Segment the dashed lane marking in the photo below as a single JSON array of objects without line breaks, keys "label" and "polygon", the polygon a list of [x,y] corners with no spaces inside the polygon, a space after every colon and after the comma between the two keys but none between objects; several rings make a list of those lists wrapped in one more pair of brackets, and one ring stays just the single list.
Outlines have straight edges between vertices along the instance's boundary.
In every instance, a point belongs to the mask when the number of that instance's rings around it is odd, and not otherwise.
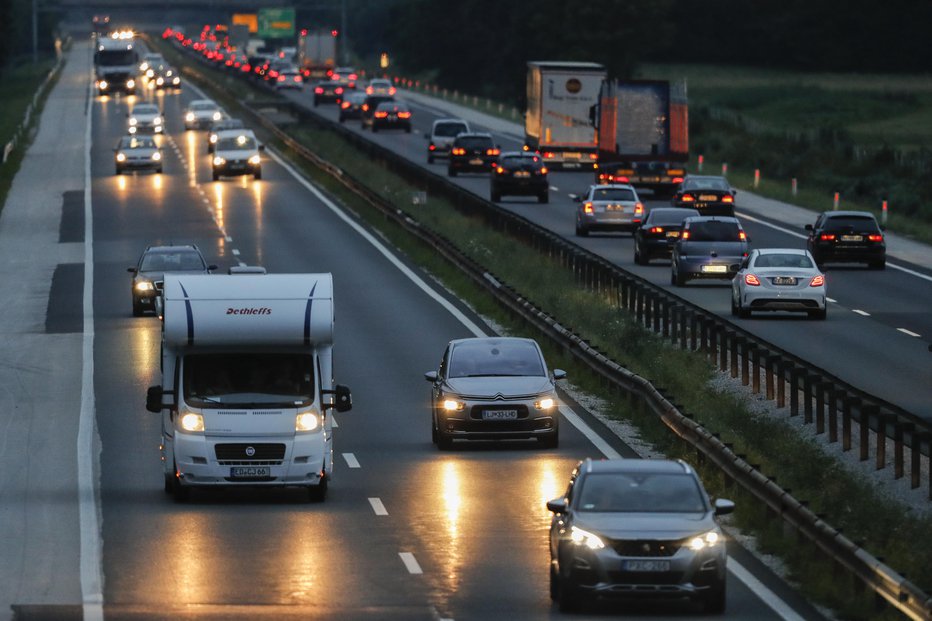
[{"label": "dashed lane marking", "polygon": [[852,312],[867,317],[872,316],[867,312],[862,310],[856,309],[852,309]]},{"label": "dashed lane marking", "polygon": [[415,575],[419,575],[423,574],[423,571],[412,553],[406,552],[402,552],[398,554],[410,574]]},{"label": "dashed lane marking", "polygon": [[353,453],[343,453],[343,456],[346,462],[348,467],[352,469],[360,468],[361,467],[359,462]]},{"label": "dashed lane marking", "polygon": [[379,498],[369,498],[368,500],[376,516],[387,516],[388,514],[387,510],[382,502]]},{"label": "dashed lane marking", "polygon": [[919,338],[921,335],[904,328],[897,328],[897,330],[909,336]]}]

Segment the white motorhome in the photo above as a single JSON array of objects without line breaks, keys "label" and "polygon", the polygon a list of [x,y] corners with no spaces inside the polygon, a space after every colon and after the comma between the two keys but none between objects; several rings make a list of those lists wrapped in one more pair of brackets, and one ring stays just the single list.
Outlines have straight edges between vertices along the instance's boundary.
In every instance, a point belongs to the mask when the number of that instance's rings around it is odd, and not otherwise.
[{"label": "white motorhome", "polygon": [[333,384],[333,291],[331,274],[189,275],[165,274],[163,294],[162,385],[148,388],[147,410],[162,413],[161,452],[166,490],[182,502],[192,487],[295,486],[307,488],[311,500],[323,500],[333,469],[331,408],[341,413],[352,408],[349,388]]}]

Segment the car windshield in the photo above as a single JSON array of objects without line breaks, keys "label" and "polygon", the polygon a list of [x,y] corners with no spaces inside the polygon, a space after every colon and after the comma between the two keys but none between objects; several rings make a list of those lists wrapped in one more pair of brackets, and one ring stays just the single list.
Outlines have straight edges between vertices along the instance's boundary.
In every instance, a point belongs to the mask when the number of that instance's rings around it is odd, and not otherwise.
[{"label": "car windshield", "polygon": [[851,230],[868,231],[874,232],[878,230],[878,226],[873,218],[869,216],[844,216],[842,217],[833,217],[827,219],[824,227],[826,231],[847,231]]},{"label": "car windshield", "polygon": [[448,137],[454,137],[457,135],[468,131],[468,126],[464,123],[443,123],[436,125],[433,132],[435,136]]},{"label": "car windshield", "polygon": [[708,511],[707,506],[696,480],[687,474],[664,473],[592,473],[586,477],[579,492],[578,509],[583,512],[654,513],[695,513]]},{"label": "car windshield", "polygon": [[195,111],[212,111],[217,109],[216,105],[212,103],[203,103],[193,103],[190,108]]},{"label": "car windshield", "polygon": [[728,191],[730,188],[727,182],[722,179],[688,179],[684,184],[684,189],[691,190],[704,190],[702,189]]},{"label": "car windshield", "polygon": [[694,216],[698,214],[694,211],[685,212],[677,210],[661,209],[655,209],[650,212],[648,222],[653,225],[682,225],[686,217]]},{"label": "car windshield", "polygon": [[143,259],[140,270],[144,272],[151,272],[188,271],[194,270],[203,271],[206,267],[200,256],[196,252],[186,251],[180,251],[176,252],[153,252],[147,253]]},{"label": "car windshield", "polygon": [[741,241],[740,236],[740,231],[737,223],[717,220],[712,221],[696,222],[691,223],[688,228],[690,241],[723,242],[734,242]]},{"label": "car windshield", "polygon": [[146,114],[158,114],[158,108],[153,105],[146,105],[145,104],[136,106],[133,110],[133,115]]},{"label": "car windshield", "polygon": [[312,356],[305,354],[260,353],[242,354],[217,353],[213,354],[194,354],[185,356],[183,362],[183,393],[185,402],[193,406],[208,407],[219,405],[226,407],[297,407],[311,404],[314,399],[313,365]]},{"label": "car windshield", "polygon": [[121,147],[124,148],[135,149],[140,148],[155,149],[157,147],[152,137],[138,137],[124,138]]},{"label": "car windshield", "polygon": [[459,343],[453,350],[449,366],[448,378],[487,376],[544,376],[545,372],[539,351],[533,343],[524,341],[483,341]]},{"label": "car windshield", "polygon": [[462,137],[457,139],[457,145],[464,148],[475,149],[490,148],[494,145],[490,137]]},{"label": "car windshield", "polygon": [[633,190],[625,188],[595,188],[592,193],[591,200],[598,201],[635,201],[636,199]]},{"label": "car windshield", "polygon": [[218,139],[216,147],[217,151],[228,150],[254,150],[256,147],[256,142],[254,138],[244,135],[240,135],[233,137],[226,137]]},{"label": "car windshield", "polygon": [[799,254],[760,254],[754,262],[754,267],[797,268],[812,268],[813,264],[808,256]]}]

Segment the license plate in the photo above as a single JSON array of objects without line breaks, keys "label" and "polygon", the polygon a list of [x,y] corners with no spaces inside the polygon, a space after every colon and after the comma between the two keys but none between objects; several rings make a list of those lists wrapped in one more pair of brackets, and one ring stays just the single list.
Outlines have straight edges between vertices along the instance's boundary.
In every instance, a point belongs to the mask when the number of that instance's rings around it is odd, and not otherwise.
[{"label": "license plate", "polygon": [[776,285],[796,285],[798,280],[794,277],[775,277],[772,282]]},{"label": "license plate", "polygon": [[700,270],[704,273],[727,273],[728,267],[724,265],[703,265]]},{"label": "license plate", "polygon": [[679,231],[668,231],[665,235],[669,238],[677,238],[681,235]]},{"label": "license plate", "polygon": [[718,196],[714,195],[699,195],[699,200],[702,201],[710,201],[714,202],[719,200]]},{"label": "license plate", "polygon": [[270,477],[270,467],[266,466],[259,467],[231,467],[230,472],[230,477],[234,479],[247,479],[266,478]]},{"label": "license plate", "polygon": [[475,165],[482,165],[484,161],[480,158],[474,158],[469,161],[470,164]]},{"label": "license plate", "polygon": [[670,562],[666,560],[627,560],[629,561],[624,561],[622,567],[624,571],[639,572],[666,572],[670,571]]},{"label": "license plate", "polygon": [[513,409],[511,410],[487,410],[483,412],[483,420],[516,420],[518,417],[518,411]]},{"label": "license plate", "polygon": [[841,241],[846,242],[858,242],[863,241],[863,237],[859,235],[842,235],[840,238]]},{"label": "license plate", "polygon": [[563,158],[566,159],[580,159],[581,155],[581,153],[575,152],[564,152],[563,154]]},{"label": "license plate", "polygon": [[635,180],[641,183],[656,183],[660,182],[660,178],[658,177],[647,177],[641,176],[643,177],[636,178]]},{"label": "license plate", "polygon": [[386,118],[391,121],[395,121],[399,118],[395,115],[390,115]]},{"label": "license plate", "polygon": [[519,178],[525,178],[530,177],[530,173],[526,171],[517,171],[514,173],[514,177]]},{"label": "license plate", "polygon": [[625,207],[624,205],[620,205],[610,204],[605,207],[606,211],[624,211]]},{"label": "license plate", "polygon": [[579,168],[580,164],[577,162],[564,162],[563,165],[564,168]]}]

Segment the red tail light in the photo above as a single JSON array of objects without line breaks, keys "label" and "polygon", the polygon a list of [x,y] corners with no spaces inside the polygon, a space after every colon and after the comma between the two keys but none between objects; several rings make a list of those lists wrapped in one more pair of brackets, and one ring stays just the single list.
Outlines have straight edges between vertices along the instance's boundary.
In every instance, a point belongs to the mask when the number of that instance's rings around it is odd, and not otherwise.
[{"label": "red tail light", "polygon": [[733,203],[735,198],[731,195],[724,195],[721,199],[723,203]]},{"label": "red tail light", "polygon": [[389,90],[389,95],[394,95],[396,92],[396,88],[394,87],[390,87]]},{"label": "red tail light", "polygon": [[342,109],[346,109],[350,107],[350,103],[351,102],[345,101],[341,103],[341,107]]},{"label": "red tail light", "polygon": [[247,72],[249,72],[253,69],[252,68],[249,64],[245,64],[241,66],[241,71],[249,73]]},{"label": "red tail light", "polygon": [[683,231],[681,235],[681,239],[684,240],[688,240],[690,236],[690,235],[689,231]]},{"label": "red tail light", "polygon": [[341,87],[337,87],[335,90],[335,94],[340,95],[344,92],[344,89]]},{"label": "red tail light", "polygon": [[369,86],[370,87],[367,87],[365,92],[366,92],[367,95],[370,95],[374,93],[374,91],[373,87]]},{"label": "red tail light", "polygon": [[629,183],[629,177],[625,176],[610,176],[609,181],[613,183]]},{"label": "red tail light", "polygon": [[761,283],[757,276],[749,273],[745,275],[744,280],[747,285],[754,286],[760,286]]},{"label": "red tail light", "polygon": [[644,207],[642,203],[638,202],[635,206],[635,214],[643,214],[644,210]]},{"label": "red tail light", "polygon": [[412,114],[412,113],[408,111],[398,112],[398,117],[402,119],[407,119],[411,118]]},{"label": "red tail light", "polygon": [[834,234],[821,234],[820,236],[820,240],[823,241],[832,241],[836,238]]},{"label": "red tail light", "polygon": [[284,75],[278,75],[277,80],[277,81],[282,82],[286,81],[287,77]]},{"label": "red tail light", "polygon": [[546,167],[542,167],[539,172],[541,175],[545,175],[549,172],[547,168]]},{"label": "red tail light", "polygon": [[[324,90],[322,87],[315,87],[315,94],[323,94]],[[364,108],[365,110],[365,105]]]},{"label": "red tail light", "polygon": [[326,74],[328,78],[332,76],[333,75],[333,71],[332,69],[328,69],[326,73]]},{"label": "red tail light", "polygon": [[430,143],[427,150],[432,151],[436,150],[436,146],[432,143]]},{"label": "red tail light", "polygon": [[739,240],[744,241],[748,240],[747,239],[747,236],[745,232],[743,231],[739,231]]},{"label": "red tail light", "polygon": [[649,228],[648,232],[652,234],[660,234],[664,232],[664,231],[663,227],[656,226]]},{"label": "red tail light", "polygon": [[683,202],[693,202],[695,201],[695,197],[693,195],[689,194],[683,194],[680,200]]},{"label": "red tail light", "polygon": [[590,160],[596,161],[598,158],[598,154],[596,153],[590,153],[588,156]]},{"label": "red tail light", "polygon": [[454,155],[464,155],[466,154],[466,150],[464,148],[460,147],[456,147],[451,150],[451,154]]},{"label": "red tail light", "polygon": [[293,81],[296,82],[301,82],[303,81],[301,76],[300,75],[297,75],[293,76]]},{"label": "red tail light", "polygon": [[490,148],[492,149],[487,149],[486,154],[490,156],[496,156],[500,154],[500,150],[496,148]]},{"label": "red tail light", "polygon": [[821,275],[816,276],[812,278],[809,284],[810,287],[819,287],[825,285],[825,276],[820,274]]},{"label": "red tail light", "polygon": [[385,111],[376,111],[374,114],[375,118],[386,118],[389,114]]},{"label": "red tail light", "polygon": [[269,77],[272,78],[276,78],[280,75],[279,74],[276,70],[270,70],[268,73]]},{"label": "red tail light", "polygon": [[496,168],[496,172],[499,174],[503,174],[505,173],[505,169],[501,166],[499,166]]},{"label": "red tail light", "polygon": [[674,177],[672,180],[673,183],[678,184],[683,182],[683,177]]},{"label": "red tail light", "polygon": [[870,234],[868,237],[869,241],[876,242],[880,242],[884,240],[883,235],[879,234]]},{"label": "red tail light", "polygon": [[584,213],[589,214],[595,213],[594,212],[593,206],[591,202],[585,202],[583,206]]},{"label": "red tail light", "polygon": [[544,151],[543,156],[546,159],[550,159],[554,158],[555,155],[554,152],[545,152]]}]

